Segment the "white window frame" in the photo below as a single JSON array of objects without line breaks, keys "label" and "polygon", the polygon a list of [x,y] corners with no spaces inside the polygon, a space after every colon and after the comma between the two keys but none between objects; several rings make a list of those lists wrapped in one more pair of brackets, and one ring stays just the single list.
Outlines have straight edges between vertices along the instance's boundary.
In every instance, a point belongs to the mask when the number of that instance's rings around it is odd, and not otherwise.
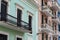
[{"label": "white window frame", "polygon": [[1,34],[7,35],[7,40],[9,40],[9,33],[2,31],[0,31],[0,35]]},{"label": "white window frame", "polygon": [[31,12],[27,11],[28,15],[32,16],[33,18],[33,14]]},{"label": "white window frame", "polygon": [[15,5],[16,7],[16,18],[17,16],[17,9],[18,9],[22,10],[22,14],[23,12],[23,7],[16,3]]},{"label": "white window frame", "polygon": [[7,13],[10,13],[8,12],[10,3],[9,0],[3,0],[7,2],[8,2],[7,9]]},{"label": "white window frame", "polygon": [[16,35],[16,39],[17,40],[17,38],[22,38],[22,40],[23,40],[23,37],[19,35]]},{"label": "white window frame", "polygon": [[[32,18],[32,22],[33,20],[33,16],[34,16],[31,12],[27,11],[29,17],[29,14]],[[26,34],[28,34],[32,36],[32,34],[28,33]]]}]

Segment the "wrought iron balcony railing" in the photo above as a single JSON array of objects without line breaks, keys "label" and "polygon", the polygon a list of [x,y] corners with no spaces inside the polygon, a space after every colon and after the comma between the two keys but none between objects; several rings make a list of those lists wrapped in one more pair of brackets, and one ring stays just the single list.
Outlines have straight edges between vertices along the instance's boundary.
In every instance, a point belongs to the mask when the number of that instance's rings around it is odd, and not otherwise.
[{"label": "wrought iron balcony railing", "polygon": [[[20,22],[17,22],[17,18],[11,15],[8,14],[6,15],[7,17],[5,22],[11,23],[9,25],[15,26],[16,27],[20,27],[27,30],[32,31],[30,29],[32,28],[29,27],[29,23],[28,23],[24,21],[20,20]],[[0,20],[1,18],[1,12],[0,14]],[[4,18],[3,17],[3,19],[4,19]]]}]

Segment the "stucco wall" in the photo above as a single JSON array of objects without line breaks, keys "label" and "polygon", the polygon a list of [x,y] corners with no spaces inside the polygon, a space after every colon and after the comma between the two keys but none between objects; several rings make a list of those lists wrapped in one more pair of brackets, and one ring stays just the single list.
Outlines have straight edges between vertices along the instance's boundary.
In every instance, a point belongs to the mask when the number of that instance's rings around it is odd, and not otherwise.
[{"label": "stucco wall", "polygon": [[[9,14],[15,17],[17,17],[17,13],[16,13],[16,4],[17,4],[20,6],[24,9],[22,10],[22,19],[23,21],[28,22],[29,20],[28,20],[28,16],[29,15],[28,12],[31,12],[33,16],[32,16],[33,19],[32,19],[32,32],[33,32],[32,36],[34,36],[32,37],[32,40],[39,40],[37,39],[37,32],[38,30],[37,30],[38,25],[37,24],[38,24],[38,10],[37,10],[37,7],[35,7],[35,5],[29,3],[29,2],[24,2],[23,0],[9,0],[9,2],[8,2],[8,14]],[[10,35],[11,38],[10,38],[10,40],[14,40],[15,34],[12,32],[12,33],[10,33],[11,31],[13,31],[13,30],[10,30],[10,32],[9,32],[11,35]],[[27,34],[25,32],[23,40],[27,40]],[[6,30],[7,31],[7,29]],[[33,6],[32,5],[33,5]],[[13,19],[12,19],[13,20]],[[1,30],[2,30],[2,29]],[[4,30],[3,31],[4,31]],[[17,32],[18,33],[18,32]],[[14,34],[14,35],[13,35]],[[12,36],[12,37],[11,37]],[[14,37],[13,36],[14,36]]]},{"label": "stucco wall", "polygon": [[24,33],[14,30],[6,28],[0,25],[0,32],[4,32],[9,34],[9,40],[16,40],[16,37],[17,35],[24,37],[23,34],[24,36]]}]

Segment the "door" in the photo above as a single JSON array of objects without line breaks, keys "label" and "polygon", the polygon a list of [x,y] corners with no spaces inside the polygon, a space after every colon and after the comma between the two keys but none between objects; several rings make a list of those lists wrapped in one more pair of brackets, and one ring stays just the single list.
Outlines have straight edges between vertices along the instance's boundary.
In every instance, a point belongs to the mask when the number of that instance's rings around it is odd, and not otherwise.
[{"label": "door", "polygon": [[28,30],[32,30],[32,16],[29,15],[29,27],[30,29]]},{"label": "door", "polygon": [[1,21],[6,21],[7,19],[7,2],[3,0],[1,2]]},{"label": "door", "polygon": [[18,9],[17,10],[17,26],[21,27],[22,26],[21,22],[22,14],[22,10]]}]

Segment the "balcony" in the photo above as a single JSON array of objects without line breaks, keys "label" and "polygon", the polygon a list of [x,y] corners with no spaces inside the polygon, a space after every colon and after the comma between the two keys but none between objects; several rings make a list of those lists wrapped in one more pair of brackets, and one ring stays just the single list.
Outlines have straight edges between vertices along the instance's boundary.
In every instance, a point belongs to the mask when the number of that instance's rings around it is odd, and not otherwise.
[{"label": "balcony", "polygon": [[45,32],[50,33],[48,32],[53,32],[53,30],[51,26],[47,24],[42,24],[40,29],[38,29],[42,31],[40,32]]},{"label": "balcony", "polygon": [[45,5],[45,6],[42,7],[42,11],[41,12],[47,16],[53,16],[52,13],[52,12],[49,8],[49,7]]},{"label": "balcony", "polygon": [[53,34],[54,37],[56,37],[60,34],[58,34],[58,30],[55,30]]},{"label": "balcony", "polygon": [[53,2],[52,3],[51,10],[55,11],[59,10],[59,6],[57,2],[55,1]]},{"label": "balcony", "polygon": [[57,16],[53,17],[52,16],[52,20],[57,23],[60,23],[60,21],[59,17],[55,17]]},{"label": "balcony", "polygon": [[[7,20],[5,21],[0,21],[0,25],[2,25],[4,27],[15,30],[25,32],[30,32],[32,31],[28,29],[31,29],[29,28],[29,24],[27,22],[20,20],[22,21],[17,23],[17,18],[15,18],[15,17],[8,14],[7,15]],[[0,19],[1,19],[1,18],[0,17]],[[18,25],[17,26],[17,24],[18,24]]]}]

